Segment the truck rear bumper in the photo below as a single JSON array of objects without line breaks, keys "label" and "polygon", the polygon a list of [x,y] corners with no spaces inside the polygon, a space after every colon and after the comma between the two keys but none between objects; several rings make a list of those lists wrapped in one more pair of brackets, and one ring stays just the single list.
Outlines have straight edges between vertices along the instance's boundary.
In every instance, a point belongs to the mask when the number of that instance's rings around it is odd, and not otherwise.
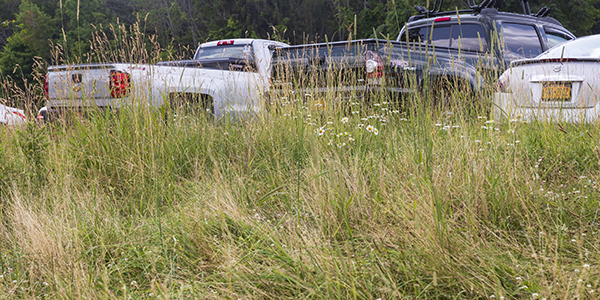
[{"label": "truck rear bumper", "polygon": [[43,106],[38,112],[38,114],[35,119],[47,122],[51,122],[68,117],[72,115],[76,115],[85,116],[93,112],[103,112],[107,110],[113,110],[109,107],[53,107]]}]

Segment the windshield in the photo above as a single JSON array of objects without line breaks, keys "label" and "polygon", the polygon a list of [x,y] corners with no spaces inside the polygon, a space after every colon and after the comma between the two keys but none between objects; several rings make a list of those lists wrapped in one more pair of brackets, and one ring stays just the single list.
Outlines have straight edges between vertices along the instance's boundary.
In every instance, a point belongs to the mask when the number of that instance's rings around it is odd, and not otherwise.
[{"label": "windshield", "polygon": [[216,46],[200,48],[194,57],[195,60],[218,59],[224,59],[245,60],[254,61],[254,54],[250,45],[224,45],[222,46]]},{"label": "windshield", "polygon": [[573,40],[557,46],[553,48],[538,56],[538,58],[589,58],[600,59],[600,35],[595,35],[593,36],[585,37]]}]

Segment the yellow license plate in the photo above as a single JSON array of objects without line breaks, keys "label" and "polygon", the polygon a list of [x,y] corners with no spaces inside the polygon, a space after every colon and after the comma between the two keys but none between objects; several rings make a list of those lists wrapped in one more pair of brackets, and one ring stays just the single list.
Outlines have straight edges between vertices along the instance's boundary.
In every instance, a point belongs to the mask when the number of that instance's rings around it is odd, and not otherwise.
[{"label": "yellow license plate", "polygon": [[562,102],[567,101],[571,101],[571,92],[572,88],[571,83],[561,82],[550,82],[546,83],[543,83],[542,90],[542,101],[560,101]]}]

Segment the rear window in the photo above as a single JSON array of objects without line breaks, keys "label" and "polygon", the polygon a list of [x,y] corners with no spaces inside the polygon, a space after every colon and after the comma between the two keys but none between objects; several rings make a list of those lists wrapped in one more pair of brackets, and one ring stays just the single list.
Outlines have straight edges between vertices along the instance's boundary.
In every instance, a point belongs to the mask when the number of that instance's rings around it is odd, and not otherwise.
[{"label": "rear window", "polygon": [[482,26],[478,24],[464,24],[460,25],[456,24],[452,26],[452,34],[451,47],[457,49],[475,51],[487,51],[487,45],[485,37],[485,32]]},{"label": "rear window", "polygon": [[449,47],[450,36],[451,30],[451,26],[447,25],[449,26],[438,26],[434,27],[431,38],[431,41],[435,47],[436,46]]},{"label": "rear window", "polygon": [[335,58],[339,59],[344,58],[351,58],[363,55],[365,54],[367,50],[375,50],[375,48],[371,45],[356,43],[357,44],[327,45],[319,45],[294,48],[294,47],[278,49],[273,55],[276,59],[284,59],[299,60],[309,58]]},{"label": "rear window", "polygon": [[513,23],[502,23],[502,37],[504,41],[505,50],[508,54],[512,54],[517,57],[532,58],[542,53],[542,48],[539,37],[536,30],[533,26]]},{"label": "rear window", "polygon": [[211,46],[199,48],[194,57],[194,61],[200,64],[189,64],[197,67],[210,68],[233,71],[252,72],[258,72],[253,50],[251,45],[223,45],[221,46]]},{"label": "rear window", "polygon": [[424,42],[429,40],[429,42],[436,46],[449,47],[456,49],[475,51],[486,51],[488,47],[487,45],[485,32],[482,26],[478,24],[455,24],[451,25],[434,26],[431,37],[429,39],[429,27],[412,28],[408,30],[408,38],[410,42]]},{"label": "rear window", "polygon": [[246,59],[253,61],[254,59],[254,54],[251,45],[224,45],[222,46],[215,46],[200,48],[195,55],[194,59],[198,60],[209,59],[221,59],[228,58],[245,60]]},{"label": "rear window", "polygon": [[[418,27],[416,28],[412,28],[408,29],[408,40],[410,42],[415,42],[424,43],[427,41],[428,37],[428,28],[430,27]],[[407,36],[402,36],[401,39],[403,42],[407,37]]]}]

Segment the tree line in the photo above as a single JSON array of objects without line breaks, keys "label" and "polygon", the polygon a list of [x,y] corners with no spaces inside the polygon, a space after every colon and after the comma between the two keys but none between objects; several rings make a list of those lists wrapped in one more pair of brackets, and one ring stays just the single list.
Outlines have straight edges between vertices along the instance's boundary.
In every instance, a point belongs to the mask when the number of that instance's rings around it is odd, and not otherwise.
[{"label": "tree line", "polygon": [[[415,5],[433,7],[433,0],[182,0],[62,0],[56,1],[34,0],[0,0],[0,70],[3,76],[26,77],[34,71],[35,61],[42,67],[60,62],[50,49],[61,49],[61,56],[69,58],[81,58],[91,51],[90,44],[95,32],[121,26],[139,26],[141,32],[146,38],[152,36],[165,52],[165,59],[169,58],[168,51],[175,52],[185,49],[195,49],[198,44],[209,40],[244,37],[277,39],[296,44],[318,41],[330,41],[376,37],[394,39],[409,17],[416,14]],[[536,11],[545,5],[552,9],[550,16],[555,17],[569,30],[579,36],[600,32],[600,0],[578,0],[570,1],[530,0],[531,11]],[[502,0],[501,11],[522,12],[521,0]],[[465,0],[446,0],[442,9],[449,10],[465,8]]]}]

